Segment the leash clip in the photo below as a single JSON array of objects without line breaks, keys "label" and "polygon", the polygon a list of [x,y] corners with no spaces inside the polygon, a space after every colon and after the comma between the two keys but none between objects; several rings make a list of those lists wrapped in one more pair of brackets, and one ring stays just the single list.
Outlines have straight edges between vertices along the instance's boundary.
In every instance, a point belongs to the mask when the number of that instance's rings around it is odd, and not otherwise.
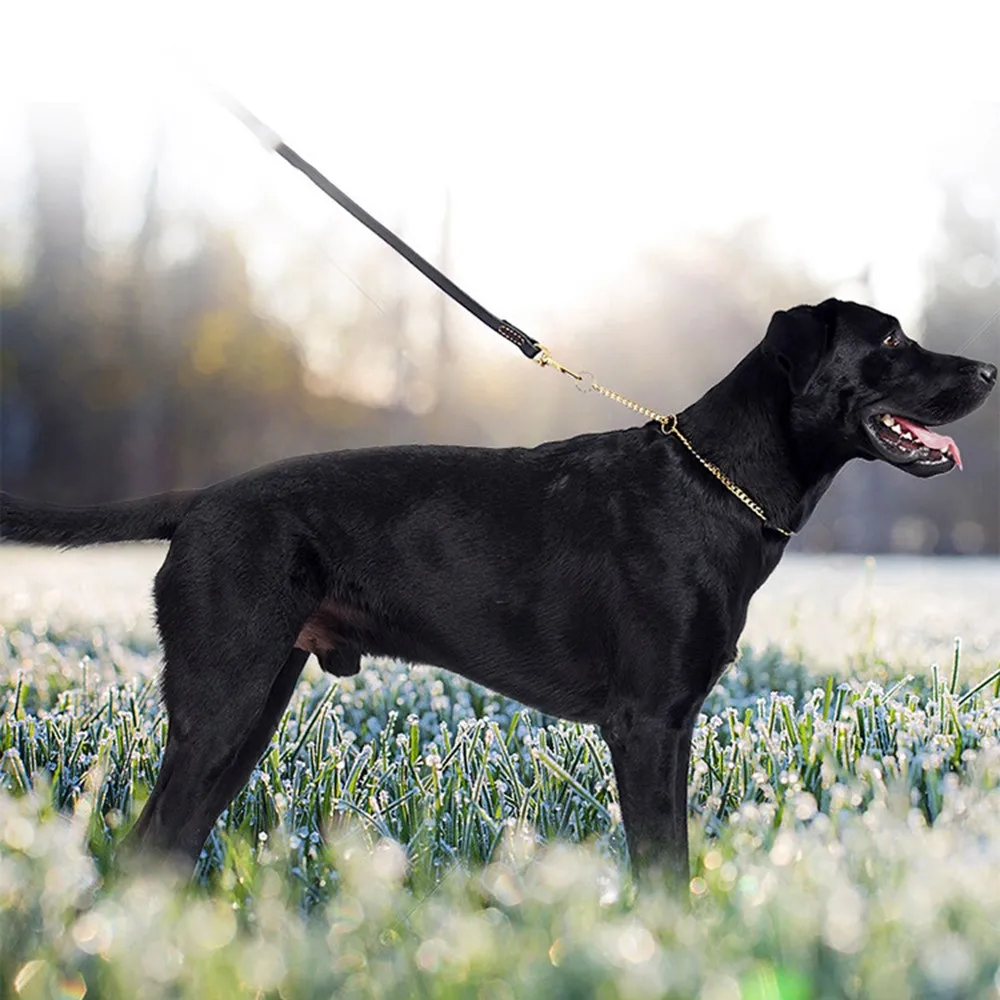
[{"label": "leash clip", "polygon": [[589,372],[576,372],[554,359],[548,350],[544,345],[539,344],[540,351],[533,360],[541,367],[552,367],[557,371],[572,378],[577,384],[576,388],[582,392],[588,392],[592,389],[593,375]]}]

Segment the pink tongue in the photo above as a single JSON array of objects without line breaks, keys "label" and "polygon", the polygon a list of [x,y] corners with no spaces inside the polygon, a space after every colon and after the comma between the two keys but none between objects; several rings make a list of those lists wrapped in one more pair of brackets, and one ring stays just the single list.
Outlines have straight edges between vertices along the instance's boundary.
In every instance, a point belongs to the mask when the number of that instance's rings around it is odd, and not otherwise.
[{"label": "pink tongue", "polygon": [[938,434],[928,429],[894,415],[894,420],[905,430],[907,430],[922,443],[933,449],[939,450],[951,455],[959,469],[962,469],[962,462],[959,448],[951,437]]}]

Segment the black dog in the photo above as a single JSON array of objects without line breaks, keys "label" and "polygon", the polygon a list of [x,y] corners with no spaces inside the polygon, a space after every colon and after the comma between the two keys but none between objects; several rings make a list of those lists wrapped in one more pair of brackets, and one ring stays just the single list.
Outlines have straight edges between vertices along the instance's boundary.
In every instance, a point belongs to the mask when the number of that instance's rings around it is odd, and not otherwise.
[{"label": "black dog", "polygon": [[[799,531],[840,468],[851,458],[882,459],[920,477],[947,472],[961,459],[953,441],[926,428],[965,416],[983,402],[996,382],[997,367],[925,350],[905,337],[895,319],[868,307],[832,300],[775,314],[764,339],[729,375],[676,418],[683,440],[657,423],[525,448],[397,447],[299,457],[199,490],[79,509],[34,504],[2,496],[2,535],[13,541],[67,546],[140,539],[173,539],[155,582],[156,613],[165,655],[163,687],[170,732],[158,782],[132,834],[140,845],[195,858],[219,814],[242,785],[269,741],[310,652],[334,675],[355,674],[363,652],[442,666],[556,716],[598,724],[611,749],[632,862],[664,864],[677,878],[688,878],[686,791],[692,726],[703,700],[735,655],[750,598],[778,564],[790,530]],[[684,445],[686,440],[765,511],[766,521],[739,499]]]}]

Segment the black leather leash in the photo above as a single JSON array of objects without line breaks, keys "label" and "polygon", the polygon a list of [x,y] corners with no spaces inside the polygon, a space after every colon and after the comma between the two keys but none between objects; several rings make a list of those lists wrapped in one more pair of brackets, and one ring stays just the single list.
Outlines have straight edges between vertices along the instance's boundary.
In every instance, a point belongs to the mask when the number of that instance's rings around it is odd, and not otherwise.
[{"label": "black leather leash", "polygon": [[267,149],[274,151],[313,182],[317,187],[396,251],[445,293],[491,329],[515,345],[528,359],[534,359],[544,350],[541,344],[508,321],[499,318],[480,304],[422,256],[365,210],[310,163],[289,146],[273,131],[228,94],[217,94],[223,105],[239,120],[252,131]]}]

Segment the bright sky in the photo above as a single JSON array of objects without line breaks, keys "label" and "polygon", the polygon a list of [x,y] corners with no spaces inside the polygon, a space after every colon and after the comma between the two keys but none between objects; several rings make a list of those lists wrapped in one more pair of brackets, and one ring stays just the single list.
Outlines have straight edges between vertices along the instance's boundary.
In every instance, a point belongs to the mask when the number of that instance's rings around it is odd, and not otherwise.
[{"label": "bright sky", "polygon": [[[635,260],[652,247],[677,246],[698,229],[723,231],[749,216],[767,219],[777,251],[836,285],[871,263],[877,304],[907,319],[918,308],[922,262],[934,238],[937,214],[936,171],[975,158],[982,101],[998,99],[995,20],[989,4],[713,4],[532,2],[306,3],[48,3],[40,1],[5,13],[0,89],[0,211],[24,197],[27,160],[22,128],[26,104],[37,101],[81,101],[93,132],[92,198],[110,237],[134,224],[157,117],[164,119],[171,144],[163,175],[165,196],[175,205],[206,205],[222,220],[247,219],[263,201],[280,206],[281,223],[254,243],[259,267],[286,254],[298,235],[344,228],[342,213],[203,96],[182,62],[186,60],[227,88],[365,207],[433,258],[445,190],[453,200],[452,277],[490,308],[545,339],[545,329],[628,282]],[[351,274],[351,255],[331,240],[336,265]]]}]

